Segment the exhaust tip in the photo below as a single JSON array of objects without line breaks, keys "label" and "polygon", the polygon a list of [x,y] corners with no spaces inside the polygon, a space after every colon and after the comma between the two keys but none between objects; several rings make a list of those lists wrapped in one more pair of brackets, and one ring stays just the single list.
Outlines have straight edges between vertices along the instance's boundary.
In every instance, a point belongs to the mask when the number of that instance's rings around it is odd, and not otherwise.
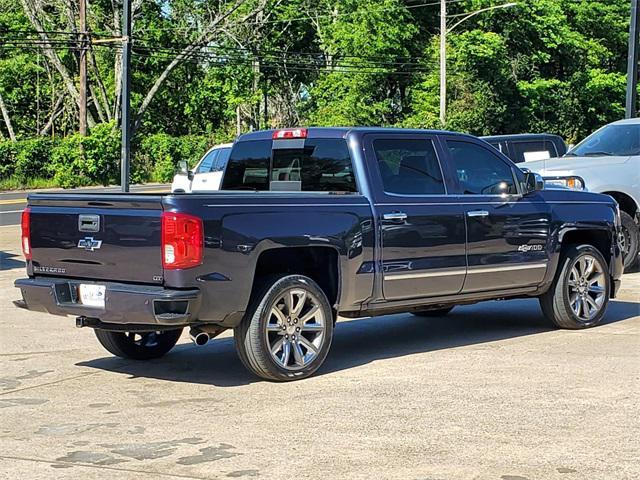
[{"label": "exhaust tip", "polygon": [[194,344],[198,346],[202,346],[207,344],[209,342],[210,338],[209,334],[205,332],[201,331],[193,331],[193,329],[190,333],[190,337]]}]

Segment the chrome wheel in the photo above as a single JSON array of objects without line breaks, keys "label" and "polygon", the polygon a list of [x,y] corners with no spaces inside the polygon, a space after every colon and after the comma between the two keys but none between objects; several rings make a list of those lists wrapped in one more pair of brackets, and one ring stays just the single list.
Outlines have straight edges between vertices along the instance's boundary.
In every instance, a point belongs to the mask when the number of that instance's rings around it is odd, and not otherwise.
[{"label": "chrome wheel", "polygon": [[272,359],[280,366],[288,370],[299,370],[305,367],[316,358],[322,346],[325,337],[326,321],[319,299],[312,293],[303,289],[291,288],[283,292],[272,305],[266,325],[265,331],[267,343]]},{"label": "chrome wheel", "polygon": [[630,246],[630,233],[628,229],[623,226],[619,231],[618,240],[622,255],[625,257],[628,255]]},{"label": "chrome wheel", "polygon": [[569,303],[572,310],[576,317],[581,321],[587,323],[591,321],[601,311],[606,299],[606,285],[605,270],[598,259],[591,255],[586,254],[576,258],[571,268],[567,283]]}]

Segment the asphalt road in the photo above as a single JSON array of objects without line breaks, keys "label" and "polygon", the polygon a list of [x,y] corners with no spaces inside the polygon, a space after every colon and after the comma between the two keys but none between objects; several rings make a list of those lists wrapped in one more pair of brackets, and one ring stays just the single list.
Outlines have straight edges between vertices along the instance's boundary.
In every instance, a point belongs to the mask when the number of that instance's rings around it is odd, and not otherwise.
[{"label": "asphalt road", "polygon": [[[18,192],[8,192],[0,193],[0,226],[19,225],[21,214],[27,203],[27,199],[28,191],[20,191]],[[162,184],[150,184],[146,185],[135,185],[131,187],[131,191],[141,193],[151,193],[168,192],[170,189],[170,185]],[[88,188],[84,188],[63,190],[59,189],[53,190],[37,190],[40,191],[89,193],[112,192],[116,192],[120,191],[120,187],[92,187]]]},{"label": "asphalt road", "polygon": [[640,476],[640,272],[624,275],[621,296],[610,304],[604,325],[584,331],[555,330],[548,327],[535,300],[518,300],[457,307],[447,318],[418,318],[407,314],[339,321],[326,364],[313,378],[285,384],[262,382],[244,370],[234,351],[229,333],[202,347],[194,347],[185,334],[174,350],[162,359],[146,362],[125,361],[111,356],[99,346],[90,328],[74,329],[74,319],[19,310],[10,303],[20,295],[11,284],[24,274],[17,226],[0,230],[0,479],[255,479],[542,480],[637,480]]}]

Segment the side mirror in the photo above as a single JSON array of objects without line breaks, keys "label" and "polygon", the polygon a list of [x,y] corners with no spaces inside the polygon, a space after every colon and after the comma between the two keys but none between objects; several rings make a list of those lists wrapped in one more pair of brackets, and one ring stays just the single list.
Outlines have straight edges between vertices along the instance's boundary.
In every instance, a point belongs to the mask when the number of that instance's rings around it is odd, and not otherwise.
[{"label": "side mirror", "polygon": [[524,186],[525,194],[531,193],[537,191],[543,190],[545,182],[543,178],[539,174],[528,171],[524,175],[524,183],[523,181]]},{"label": "side mirror", "polygon": [[187,176],[189,180],[193,180],[193,172],[189,170],[188,165],[186,161],[180,161],[178,165],[178,172],[179,174]]}]

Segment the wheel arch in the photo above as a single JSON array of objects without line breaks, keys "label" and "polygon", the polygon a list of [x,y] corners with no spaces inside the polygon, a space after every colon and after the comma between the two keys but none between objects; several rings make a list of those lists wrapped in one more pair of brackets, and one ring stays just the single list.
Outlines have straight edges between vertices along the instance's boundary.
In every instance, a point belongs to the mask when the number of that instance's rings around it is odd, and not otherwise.
[{"label": "wheel arch", "polygon": [[602,193],[610,196],[615,199],[619,206],[621,210],[625,212],[634,218],[638,212],[639,208],[634,198],[630,195],[624,192],[611,190],[603,191]]},{"label": "wheel arch", "polygon": [[265,277],[276,274],[298,274],[307,276],[315,281],[325,293],[332,308],[336,310],[340,300],[341,286],[341,274],[340,257],[338,249],[332,246],[293,246],[289,247],[276,247],[263,250],[258,257],[256,264],[251,293],[252,297],[255,290]]},{"label": "wheel arch", "polygon": [[561,248],[561,255],[569,248],[576,245],[587,244],[591,245],[598,250],[609,264],[611,260],[612,250],[612,240],[611,233],[608,229],[600,228],[570,228],[562,231],[559,239]]}]

